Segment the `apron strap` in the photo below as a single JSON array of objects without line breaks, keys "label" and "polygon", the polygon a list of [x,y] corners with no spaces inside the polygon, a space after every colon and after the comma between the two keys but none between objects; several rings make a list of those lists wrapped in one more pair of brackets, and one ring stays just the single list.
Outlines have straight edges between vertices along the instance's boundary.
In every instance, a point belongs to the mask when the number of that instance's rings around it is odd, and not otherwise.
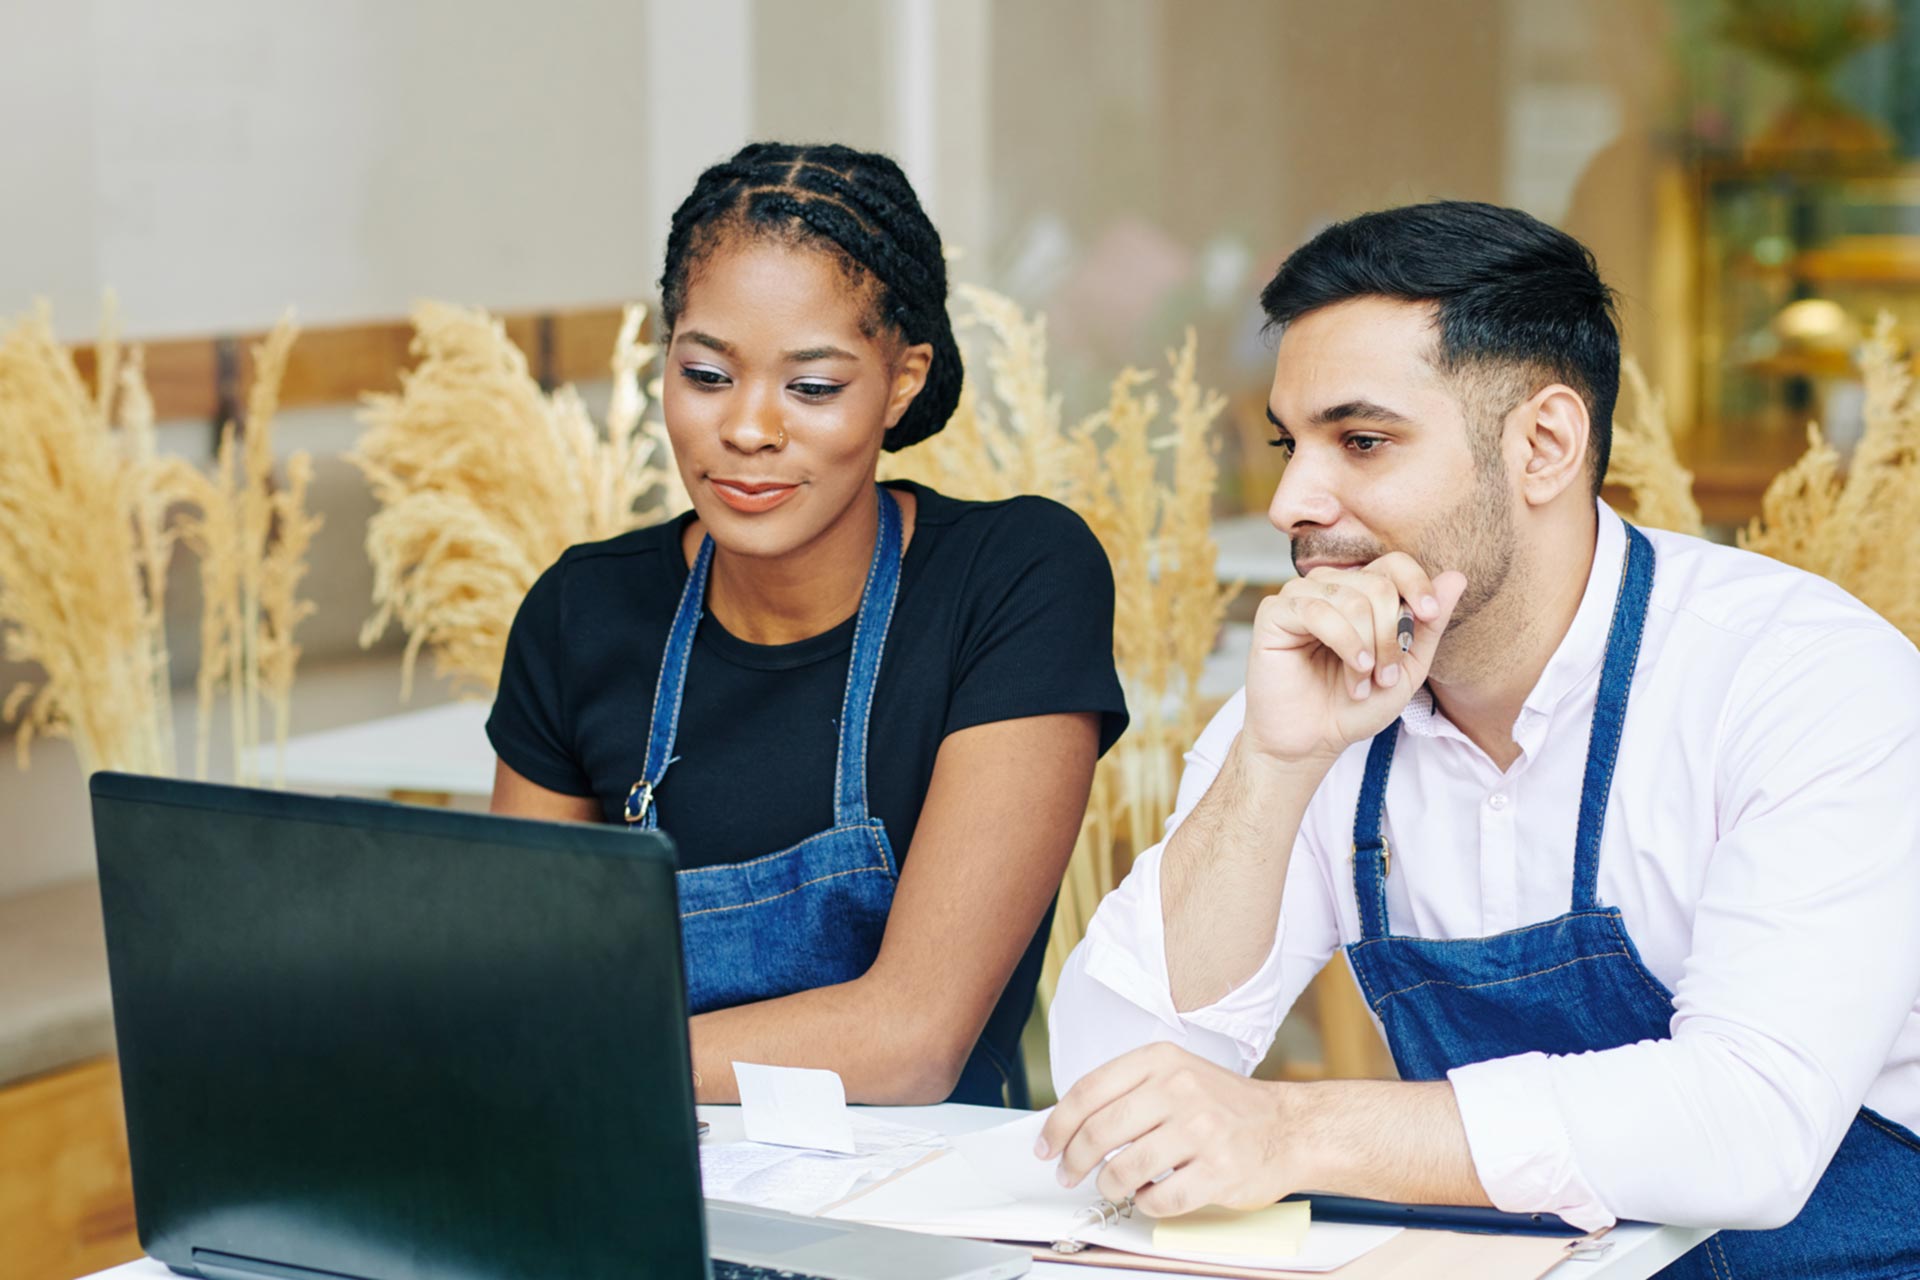
[{"label": "apron strap", "polygon": [[676,757],[672,756],[695,631],[703,615],[705,593],[714,547],[711,537],[704,537],[680,598],[662,659],[655,692],[643,776],[630,790],[624,805],[625,822],[651,830],[658,826],[653,796]]},{"label": "apron strap", "polygon": [[1589,910],[1597,905],[1597,881],[1601,837],[1633,676],[1643,635],[1653,579],[1655,555],[1650,541],[1630,523],[1626,523],[1627,554],[1597,694],[1578,818],[1572,898],[1573,911]]},{"label": "apron strap", "polygon": [[897,499],[883,487],[876,486],[880,527],[857,619],[840,721],[836,764],[835,827],[866,825],[870,819],[867,783],[867,751],[870,713],[883,652],[897,596],[901,569],[903,520]]},{"label": "apron strap", "polygon": [[1398,717],[1373,738],[1369,749],[1356,812],[1353,841],[1355,889],[1363,940],[1374,940],[1388,936],[1386,885],[1390,855],[1383,831],[1385,794],[1400,725]]}]

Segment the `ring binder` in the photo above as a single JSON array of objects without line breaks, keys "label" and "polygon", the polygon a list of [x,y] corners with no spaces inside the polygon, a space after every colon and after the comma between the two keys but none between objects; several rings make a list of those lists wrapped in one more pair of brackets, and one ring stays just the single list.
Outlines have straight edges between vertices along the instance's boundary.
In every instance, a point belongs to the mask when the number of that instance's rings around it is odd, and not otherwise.
[{"label": "ring binder", "polygon": [[[1081,1211],[1080,1218],[1074,1225],[1076,1229],[1101,1230],[1133,1216],[1135,1204],[1133,1196],[1128,1196],[1118,1205],[1103,1197]],[[1050,1247],[1053,1253],[1068,1255],[1079,1253],[1089,1247],[1089,1243],[1076,1235],[1053,1241]]]}]

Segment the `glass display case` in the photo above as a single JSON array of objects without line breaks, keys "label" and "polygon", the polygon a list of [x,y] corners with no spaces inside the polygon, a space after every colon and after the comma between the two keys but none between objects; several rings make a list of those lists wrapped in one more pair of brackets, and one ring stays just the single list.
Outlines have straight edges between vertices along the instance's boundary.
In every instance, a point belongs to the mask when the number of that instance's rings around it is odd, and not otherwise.
[{"label": "glass display case", "polygon": [[1698,412],[1690,450],[1696,471],[1773,474],[1801,454],[1808,422],[1817,419],[1843,453],[1860,432],[1863,397],[1854,355],[1881,310],[1891,312],[1905,335],[1920,334],[1920,165],[1885,160],[1784,166],[1731,161],[1702,162],[1696,172],[1700,222],[1695,405]]}]

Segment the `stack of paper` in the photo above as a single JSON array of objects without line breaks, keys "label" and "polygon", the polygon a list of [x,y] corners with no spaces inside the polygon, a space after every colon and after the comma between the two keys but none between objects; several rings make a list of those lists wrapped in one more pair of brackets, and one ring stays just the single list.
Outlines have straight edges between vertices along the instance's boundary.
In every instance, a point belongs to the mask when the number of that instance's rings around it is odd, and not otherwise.
[{"label": "stack of paper", "polygon": [[742,1102],[742,1118],[748,1142],[701,1144],[703,1193],[711,1198],[810,1215],[849,1196],[862,1184],[886,1178],[943,1149],[946,1141],[937,1133],[856,1115],[845,1105],[843,1085],[834,1072],[734,1064]]},{"label": "stack of paper", "polygon": [[1159,1224],[1143,1215],[1117,1219],[1088,1210],[1099,1199],[1090,1179],[1071,1191],[1058,1185],[1054,1164],[1033,1157],[1033,1148],[1044,1114],[953,1139],[953,1150],[853,1196],[824,1216],[927,1232],[1044,1245],[1073,1242],[1148,1256],[1248,1270],[1327,1271],[1343,1266],[1400,1234],[1400,1228],[1340,1223],[1304,1222],[1301,1209],[1278,1205],[1279,1212],[1248,1218],[1215,1213],[1188,1225],[1179,1220]]}]

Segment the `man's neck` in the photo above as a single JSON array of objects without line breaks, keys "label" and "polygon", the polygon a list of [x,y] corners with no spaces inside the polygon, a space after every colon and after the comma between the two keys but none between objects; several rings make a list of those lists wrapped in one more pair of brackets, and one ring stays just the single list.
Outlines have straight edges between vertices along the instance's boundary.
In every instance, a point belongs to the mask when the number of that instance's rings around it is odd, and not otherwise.
[{"label": "man's neck", "polygon": [[1574,623],[1594,567],[1598,521],[1590,517],[1583,530],[1576,528],[1555,542],[1537,546],[1500,596],[1447,637],[1450,661],[1428,680],[1437,708],[1504,772],[1521,754],[1513,733],[1522,708]]}]

